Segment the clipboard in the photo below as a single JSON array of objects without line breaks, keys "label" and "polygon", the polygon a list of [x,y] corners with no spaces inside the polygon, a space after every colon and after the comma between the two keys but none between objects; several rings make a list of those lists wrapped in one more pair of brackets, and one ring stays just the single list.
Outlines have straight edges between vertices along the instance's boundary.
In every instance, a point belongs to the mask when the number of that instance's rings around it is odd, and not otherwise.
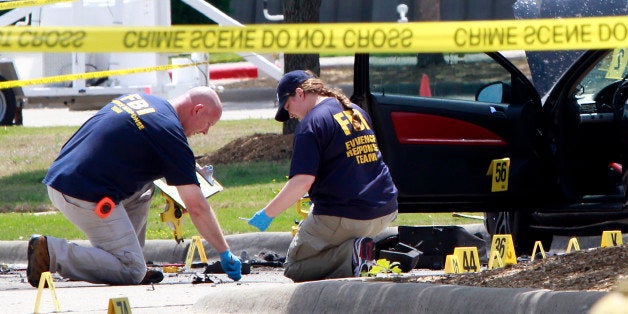
[{"label": "clipboard", "polygon": [[[208,198],[217,193],[223,190],[222,185],[216,180],[212,176],[211,183],[197,170],[201,167],[197,164],[196,170],[196,175],[198,180],[200,184],[201,191],[204,197]],[[162,192],[172,198],[177,204],[183,208],[186,208],[177,190],[176,186],[172,186],[167,184],[164,178],[160,178],[162,179],[155,180],[154,183]]]}]

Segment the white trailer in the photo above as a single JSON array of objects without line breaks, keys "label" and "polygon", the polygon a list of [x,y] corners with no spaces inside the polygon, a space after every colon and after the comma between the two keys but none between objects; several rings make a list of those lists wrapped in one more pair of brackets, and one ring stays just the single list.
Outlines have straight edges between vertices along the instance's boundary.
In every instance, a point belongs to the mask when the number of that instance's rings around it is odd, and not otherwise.
[{"label": "white trailer", "polygon": [[[159,53],[53,53],[44,51],[35,53],[3,53],[0,47],[0,81],[24,80],[71,74],[79,74],[97,71],[116,71],[128,69],[168,65],[197,64],[189,67],[174,68],[170,71],[157,71],[111,76],[94,79],[75,79],[71,81],[39,85],[28,85],[0,90],[0,125],[22,124],[21,109],[26,105],[40,105],[63,104],[75,110],[100,108],[113,98],[126,93],[147,92],[164,97],[172,97],[194,86],[209,86],[209,53],[183,53],[178,55]],[[19,27],[66,26],[171,26],[170,0],[76,0],[41,6],[16,8],[0,16],[0,26]],[[220,25],[237,26],[244,26],[203,0],[180,0]],[[283,75],[283,69],[257,53],[239,53],[244,59],[256,65],[259,71],[277,80]]]},{"label": "white trailer", "polygon": [[[208,77],[207,66],[197,66],[174,69],[170,71],[157,71],[106,77],[95,79],[76,79],[71,81],[41,85],[29,85],[2,90],[0,94],[0,125],[21,124],[21,110],[26,104],[33,105],[63,104],[72,109],[92,109],[103,105],[118,95],[135,92],[148,92],[161,96],[168,97],[195,85],[208,85]],[[25,7],[13,9],[0,17],[0,25],[12,27],[66,26],[171,26],[170,0],[80,0],[35,7]],[[188,54],[176,56],[160,53],[48,53],[44,51],[36,53],[4,53],[0,51],[0,81],[34,79],[53,76],[100,71],[119,70],[175,64],[181,64],[206,61],[209,55],[200,53]]]}]

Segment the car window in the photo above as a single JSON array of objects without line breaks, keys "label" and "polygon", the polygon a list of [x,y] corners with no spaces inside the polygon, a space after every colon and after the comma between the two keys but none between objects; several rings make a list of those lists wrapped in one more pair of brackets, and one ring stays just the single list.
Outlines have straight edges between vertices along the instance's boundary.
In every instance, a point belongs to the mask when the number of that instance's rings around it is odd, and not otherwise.
[{"label": "car window", "polygon": [[581,80],[577,86],[576,97],[582,113],[588,113],[613,112],[612,105],[612,99],[614,95],[615,88],[604,89],[608,86],[624,78],[628,75],[628,69],[625,55],[627,50],[624,48],[618,48],[601,59]]},{"label": "car window", "polygon": [[[497,82],[502,82],[511,85],[511,74],[498,63],[484,53],[423,53],[421,54],[378,54],[369,56],[370,89],[373,94],[394,95],[400,95],[412,97],[428,97],[474,101],[479,90],[488,85]],[[525,55],[521,53],[519,59],[524,59],[519,66],[526,67]],[[517,59],[515,56],[508,59]]]}]

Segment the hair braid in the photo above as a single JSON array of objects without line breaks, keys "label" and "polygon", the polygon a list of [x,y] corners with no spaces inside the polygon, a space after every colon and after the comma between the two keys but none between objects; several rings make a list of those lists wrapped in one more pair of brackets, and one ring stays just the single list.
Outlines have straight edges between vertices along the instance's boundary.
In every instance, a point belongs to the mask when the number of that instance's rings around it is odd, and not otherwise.
[{"label": "hair braid", "polygon": [[321,96],[330,97],[336,98],[340,103],[345,111],[350,109],[352,112],[352,125],[356,131],[360,131],[364,129],[359,113],[353,107],[351,102],[347,96],[338,88],[330,88],[326,87],[322,80],[316,77],[309,79],[302,83],[300,87],[307,93],[314,93]]}]

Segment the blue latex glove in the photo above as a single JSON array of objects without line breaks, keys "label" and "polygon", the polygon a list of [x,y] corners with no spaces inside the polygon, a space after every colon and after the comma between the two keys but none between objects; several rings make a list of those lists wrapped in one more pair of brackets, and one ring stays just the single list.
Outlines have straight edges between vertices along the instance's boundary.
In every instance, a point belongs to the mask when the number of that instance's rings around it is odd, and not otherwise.
[{"label": "blue latex glove", "polygon": [[254,214],[252,218],[249,219],[248,224],[249,224],[257,228],[261,231],[265,231],[268,227],[274,218],[267,216],[265,212],[265,207]]},{"label": "blue latex glove", "polygon": [[228,250],[226,251],[220,254],[221,266],[222,268],[228,276],[230,278],[235,281],[241,280],[241,261]]}]

